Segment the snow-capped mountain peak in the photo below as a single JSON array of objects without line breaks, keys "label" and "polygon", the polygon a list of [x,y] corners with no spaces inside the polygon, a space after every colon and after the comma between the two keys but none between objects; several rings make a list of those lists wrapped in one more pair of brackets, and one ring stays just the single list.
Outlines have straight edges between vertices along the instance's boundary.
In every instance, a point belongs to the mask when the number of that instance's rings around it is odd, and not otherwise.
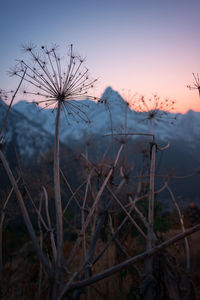
[{"label": "snow-capped mountain peak", "polygon": [[[72,116],[66,116],[63,110],[61,114],[60,133],[60,141],[68,145],[68,140],[80,140],[91,135],[104,135],[113,132],[117,133],[130,132],[150,133],[148,116],[147,113],[132,111],[124,100],[119,94],[109,86],[102,95],[102,101],[96,102],[87,99],[85,100],[77,101],[77,105],[83,106],[89,120],[89,123],[75,121]],[[55,127],[55,120],[56,112],[51,109],[41,109],[35,104],[23,100],[13,105],[8,122],[6,136],[7,140],[18,139],[18,143],[24,144],[20,151],[25,153],[27,148],[31,156],[31,145],[39,143],[40,153],[49,143],[49,137],[53,138]],[[180,139],[195,142],[199,140],[200,124],[200,112],[189,111],[187,114],[178,114],[176,121],[171,124],[174,119],[175,115],[170,113],[158,121],[153,128],[156,138],[164,141],[168,141]],[[0,106],[0,111],[1,115],[5,114],[7,105],[1,101]]]}]

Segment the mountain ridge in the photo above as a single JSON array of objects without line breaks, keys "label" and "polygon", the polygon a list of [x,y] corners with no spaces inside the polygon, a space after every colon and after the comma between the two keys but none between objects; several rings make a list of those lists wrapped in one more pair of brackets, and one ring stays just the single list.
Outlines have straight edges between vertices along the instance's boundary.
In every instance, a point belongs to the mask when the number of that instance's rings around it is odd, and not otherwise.
[{"label": "mountain ridge", "polygon": [[[91,124],[86,124],[82,122],[78,124],[69,117],[70,126],[66,125],[66,121],[63,112],[61,115],[61,121],[60,138],[63,143],[69,137],[79,140],[89,133],[94,134],[99,132],[105,134],[114,130],[117,132],[123,132],[123,130],[130,131],[145,131],[146,133],[150,131],[147,118],[147,113],[133,111],[128,107],[126,102],[119,94],[110,87],[106,88],[101,98],[103,101],[96,102],[89,100],[85,100],[79,101],[80,105],[82,101],[88,106],[87,114]],[[190,110],[185,114],[180,114],[168,113],[168,117],[163,117],[154,128],[155,132],[155,135],[162,139],[177,138],[194,140],[198,137],[200,130],[200,113]],[[54,133],[55,115],[50,113],[51,109],[43,109],[41,112],[36,105],[23,100],[14,105],[13,109],[24,114],[29,120],[34,121],[44,129],[52,134]],[[177,120],[174,121],[175,115]],[[127,121],[125,119],[127,115]]]},{"label": "mountain ridge", "polygon": [[[61,147],[71,148],[75,154],[80,154],[86,142],[91,140],[90,154],[98,159],[104,151],[103,147],[110,141],[105,136],[106,134],[130,132],[150,133],[148,115],[145,113],[132,111],[120,95],[116,92],[109,88],[106,93],[102,95],[102,101],[96,102],[89,100],[81,100],[88,106],[88,116],[91,121],[90,123],[76,122],[69,116],[70,125],[69,126],[62,112],[61,119],[60,135]],[[43,109],[41,112],[37,105],[23,100],[12,106],[9,115],[4,133],[5,137],[4,148],[6,154],[12,159],[15,148],[23,164],[29,165],[36,159],[53,147],[53,141],[55,126],[55,110],[52,114],[51,109]],[[161,165],[161,170],[162,174],[167,174],[174,171],[176,175],[183,175],[193,173],[200,168],[200,158],[199,153],[200,141],[199,137],[200,129],[200,113],[196,112],[190,110],[187,114],[177,114],[177,120],[174,120],[175,114],[170,113],[158,123],[154,128],[157,143],[162,146],[170,142],[170,148],[164,151],[164,159]],[[199,180],[196,175],[194,179],[188,179],[189,185],[180,185],[177,189],[177,195],[184,189],[185,197],[189,195],[194,199],[200,199]],[[8,106],[4,103],[0,103],[0,125],[7,110]],[[137,161],[132,151],[128,159]],[[147,151],[149,151],[149,138],[146,143]],[[133,142],[137,143],[137,139],[134,135]],[[159,162],[160,151],[157,156]],[[121,97],[116,101],[116,97]],[[174,124],[170,124],[172,120]],[[175,190],[178,185],[176,183]],[[127,121],[124,117],[127,116]],[[139,148],[141,143],[138,143]]]},{"label": "mountain ridge", "polygon": [[[76,142],[86,139],[90,136],[123,133],[131,132],[150,133],[148,113],[131,110],[124,99],[115,91],[109,86],[104,92],[100,101],[95,102],[88,99],[77,101],[78,105],[83,105],[84,109],[87,109],[87,113],[90,123],[80,122],[76,122],[70,114],[66,119],[64,112],[61,113],[60,134],[60,139],[61,143],[68,145],[69,140]],[[7,143],[15,138],[20,150],[20,155],[24,156],[30,147],[28,155],[31,159],[31,143],[36,143],[36,148],[40,149],[39,154],[43,151],[45,147],[51,147],[55,128],[55,121],[56,113],[50,109],[41,109],[35,104],[23,100],[13,105],[11,109],[8,120],[5,134]],[[169,113],[156,123],[154,126],[155,138],[165,142],[171,142],[179,140],[186,143],[189,147],[194,148],[199,146],[200,120],[200,112],[196,112],[189,110],[187,114],[177,114]],[[5,115],[8,105],[2,101],[0,103],[0,110],[1,116]],[[174,119],[176,115],[176,121]]]}]

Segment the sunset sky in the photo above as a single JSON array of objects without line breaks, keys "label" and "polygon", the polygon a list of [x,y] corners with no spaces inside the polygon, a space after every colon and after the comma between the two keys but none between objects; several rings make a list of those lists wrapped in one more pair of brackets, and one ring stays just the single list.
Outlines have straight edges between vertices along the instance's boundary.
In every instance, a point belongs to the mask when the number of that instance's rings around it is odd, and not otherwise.
[{"label": "sunset sky", "polygon": [[[193,83],[192,73],[200,73],[200,0],[100,0],[77,0],[72,1],[64,0],[37,0],[33,1],[25,0],[1,0],[0,5],[1,14],[0,23],[1,36],[0,59],[0,88],[5,89],[14,88],[18,82],[6,74],[10,67],[15,66],[15,59],[22,58],[21,45],[28,42],[32,42],[38,45],[50,45],[55,42],[60,45],[62,49],[72,43],[77,51],[83,56],[87,56],[87,64],[93,77],[100,77],[95,91],[99,97],[106,87],[110,86],[121,94],[123,90],[144,95],[148,97],[155,93],[164,98],[167,97],[176,101],[176,111],[185,113],[189,108],[200,112],[200,99],[196,90],[189,91],[186,86]],[[22,100],[23,96],[19,94],[16,100]]]}]

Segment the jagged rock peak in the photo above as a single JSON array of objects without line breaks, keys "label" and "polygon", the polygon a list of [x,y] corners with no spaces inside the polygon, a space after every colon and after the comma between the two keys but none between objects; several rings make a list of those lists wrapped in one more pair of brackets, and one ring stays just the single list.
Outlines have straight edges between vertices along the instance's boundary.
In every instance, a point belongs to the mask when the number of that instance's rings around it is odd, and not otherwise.
[{"label": "jagged rock peak", "polygon": [[110,104],[125,104],[125,101],[124,100],[117,91],[113,90],[111,86],[107,87],[102,95],[101,99],[104,100],[105,100]]}]

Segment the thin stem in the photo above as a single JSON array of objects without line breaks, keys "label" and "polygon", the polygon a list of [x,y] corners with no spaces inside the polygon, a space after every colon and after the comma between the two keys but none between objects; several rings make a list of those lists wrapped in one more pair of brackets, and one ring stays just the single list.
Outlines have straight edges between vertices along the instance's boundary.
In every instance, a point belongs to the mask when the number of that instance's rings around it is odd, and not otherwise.
[{"label": "thin stem", "polygon": [[24,77],[26,73],[26,69],[25,69],[20,81],[20,82],[14,94],[13,95],[10,103],[6,114],[3,121],[2,125],[0,129],[0,135],[1,135],[7,121],[8,116],[13,102],[18,91],[24,79]]},{"label": "thin stem", "polygon": [[[155,193],[154,190],[155,170],[156,149],[156,145],[154,143],[151,150],[151,161],[150,170],[149,197],[148,217],[148,221],[149,227],[148,225],[147,237],[146,250],[149,251],[153,247],[153,243],[154,237],[153,239],[154,233],[153,229],[154,223],[154,197]],[[151,273],[152,271],[152,258],[148,258],[150,259],[147,259],[145,269],[146,269],[146,273]]]},{"label": "thin stem", "polygon": [[197,225],[187,230],[183,233],[179,234],[164,242],[148,251],[146,251],[131,258],[119,264],[105,270],[85,280],[80,281],[75,283],[72,283],[68,290],[69,291],[76,289],[79,289],[92,284],[110,276],[118,272],[123,268],[130,266],[136,263],[144,260],[151,257],[157,253],[179,241],[187,236],[188,236],[200,230],[200,224]]},{"label": "thin stem", "polygon": [[53,229],[51,223],[50,214],[49,216],[48,200],[48,195],[45,187],[43,185],[43,189],[45,201],[45,208],[47,220],[50,233],[51,244],[53,256],[54,257],[54,261],[56,262],[57,250],[56,248],[54,234]]},{"label": "thin stem", "polygon": [[[93,261],[93,265],[98,261],[108,248],[110,244],[117,235],[121,229],[125,224],[129,218],[128,218],[127,214],[126,216],[118,227],[108,241],[105,246]],[[141,191],[141,186],[142,188],[141,182],[139,182],[138,185],[136,194],[134,198],[134,200],[131,204],[131,207],[128,213],[131,214],[135,206],[135,204],[138,198],[138,196]],[[117,190],[119,192],[122,185],[120,184]],[[121,181],[125,182],[124,179]]]},{"label": "thin stem", "polygon": [[[64,174],[61,169],[60,167],[60,172],[63,180],[66,185],[69,189],[72,194],[73,194],[73,191],[71,187]],[[79,208],[81,208],[77,198],[74,196],[75,201]],[[63,213],[64,215],[65,210],[64,208]]]},{"label": "thin stem", "polygon": [[58,103],[56,119],[55,135],[54,146],[54,185],[55,201],[56,221],[56,228],[57,246],[57,250],[56,271],[56,276],[55,285],[58,279],[60,271],[61,265],[62,254],[63,238],[63,218],[61,198],[60,181],[60,166],[59,168],[60,160],[59,136],[60,126],[60,119],[62,104],[60,100],[58,98]]},{"label": "thin stem", "polygon": [[111,189],[107,186],[108,191],[110,192],[112,196],[119,205],[126,215],[130,220],[134,226],[135,226],[139,233],[141,233],[141,234],[146,240],[146,235],[143,231],[135,221],[129,213],[124,207],[116,196]]},{"label": "thin stem", "polygon": [[[171,189],[167,184],[167,190],[168,190],[173,201],[179,216],[180,223],[183,234],[185,232],[185,228],[183,219],[179,206]],[[185,245],[186,259],[186,268],[188,275],[190,272],[190,252],[189,245],[187,237],[185,237],[184,240]]]},{"label": "thin stem", "polygon": [[[38,300],[42,299],[41,298],[41,294],[42,282],[42,264],[40,260],[39,275],[39,277],[38,282],[39,280],[38,287]],[[38,215],[38,226],[40,235],[39,237],[39,241],[41,249],[43,248],[43,242],[44,238],[43,237],[43,233],[41,225],[41,221]],[[42,197],[41,195],[39,206],[39,211],[41,215],[42,207]]]},{"label": "thin stem", "polygon": [[101,197],[104,190],[116,166],[119,159],[120,154],[124,146],[125,145],[121,145],[116,156],[116,157],[113,168],[111,168],[102,185],[99,191],[96,196],[96,197],[85,222],[84,228],[82,228],[82,229],[77,240],[67,261],[67,265],[69,265],[71,263],[74,256],[81,242],[83,236],[83,232],[86,231],[87,228],[90,222],[96,208],[100,198]]},{"label": "thin stem", "polygon": [[[93,169],[94,170],[93,168],[88,176],[88,178],[85,191],[83,202],[81,210],[81,222],[82,230],[83,230],[85,222],[85,208],[88,192],[88,190],[90,182],[91,177],[93,173]],[[82,245],[83,249],[82,247],[83,253],[83,263],[85,262],[86,256],[86,240],[85,231],[83,231],[83,238]]]}]

